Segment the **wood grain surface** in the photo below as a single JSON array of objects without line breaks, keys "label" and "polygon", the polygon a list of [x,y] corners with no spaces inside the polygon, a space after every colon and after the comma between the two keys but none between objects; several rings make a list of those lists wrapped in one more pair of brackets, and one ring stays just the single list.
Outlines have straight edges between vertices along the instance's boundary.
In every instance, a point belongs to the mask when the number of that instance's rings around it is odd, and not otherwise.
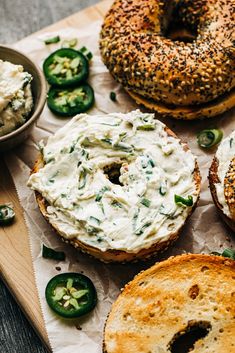
[{"label": "wood grain surface", "polygon": [[[49,345],[43,320],[34,279],[31,260],[27,230],[24,221],[22,210],[17,197],[12,180],[3,161],[0,156],[0,203],[13,203],[16,214],[16,221],[10,226],[0,228],[0,265],[1,277],[10,289],[12,297],[2,282],[0,282],[0,353],[44,353],[49,349]],[[89,5],[99,2],[95,0],[86,1],[70,0],[65,1],[61,0],[50,2],[43,0],[1,0],[0,21],[0,42],[5,43],[11,43],[38,30],[43,31],[54,30],[68,26],[74,26],[78,28],[90,23],[94,20],[101,19],[113,0],[106,0],[92,7],[72,15],[65,19],[44,29],[39,30],[44,26],[71,13],[73,13]],[[15,299],[34,327],[37,333],[41,338],[45,346],[43,346],[25,319],[15,302]],[[22,39],[21,41],[27,45],[27,39]]]}]

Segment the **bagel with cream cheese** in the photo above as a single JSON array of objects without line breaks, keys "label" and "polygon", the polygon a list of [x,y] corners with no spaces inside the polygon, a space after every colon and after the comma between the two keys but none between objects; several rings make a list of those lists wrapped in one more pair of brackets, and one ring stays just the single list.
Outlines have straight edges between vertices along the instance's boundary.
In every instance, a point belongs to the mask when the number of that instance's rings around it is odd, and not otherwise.
[{"label": "bagel with cream cheese", "polygon": [[209,173],[209,181],[211,193],[215,204],[220,214],[229,227],[235,231],[235,129],[231,134],[222,141],[218,148],[210,168]]},{"label": "bagel with cream cheese", "polygon": [[[234,0],[177,0],[171,1],[161,0],[116,0],[105,17],[100,36],[100,50],[103,61],[116,81],[120,82],[136,102],[156,111],[163,115],[169,115],[176,118],[192,119],[217,115],[235,106],[235,50],[234,46],[235,16],[235,5]],[[169,27],[182,25],[194,32],[194,39],[186,42],[169,38]]]},{"label": "bagel with cream cheese", "polygon": [[[127,284],[113,305],[107,320],[104,332],[104,353],[173,353],[177,352],[206,353],[235,353],[235,338],[235,303],[234,299],[235,293],[235,261],[218,256],[195,254],[188,254],[170,258],[153,266],[137,275],[131,282]],[[190,333],[193,340],[188,340]]]},{"label": "bagel with cream cheese", "polygon": [[146,258],[165,249],[176,240],[181,229],[195,207],[199,197],[200,185],[200,176],[196,160],[187,146],[183,143],[163,124],[155,119],[153,114],[144,114],[137,110],[126,114],[114,113],[107,115],[90,116],[85,114],[80,114],[49,138],[47,144],[41,148],[41,156],[35,165],[28,184],[35,191],[38,204],[42,213],[62,238],[76,247],[106,262],[112,261],[123,262]]}]

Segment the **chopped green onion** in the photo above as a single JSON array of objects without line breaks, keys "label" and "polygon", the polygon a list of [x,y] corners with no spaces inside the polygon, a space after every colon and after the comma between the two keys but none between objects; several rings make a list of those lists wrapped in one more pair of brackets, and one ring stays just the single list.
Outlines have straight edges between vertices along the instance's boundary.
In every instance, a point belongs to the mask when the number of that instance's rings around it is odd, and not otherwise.
[{"label": "chopped green onion", "polygon": [[235,250],[234,250],[230,248],[225,248],[227,249],[224,249],[222,253],[216,252],[216,251],[209,253],[212,255],[221,256],[232,259],[233,260],[235,260]]},{"label": "chopped green onion", "polygon": [[161,185],[159,189],[159,191],[160,195],[164,196],[166,194],[167,190],[166,185]]},{"label": "chopped green onion", "polygon": [[113,146],[114,149],[119,149],[128,153],[129,151],[129,153],[133,152],[133,147],[130,145],[126,143],[120,142],[119,143],[115,143]]},{"label": "chopped green onion", "polygon": [[94,226],[92,226],[88,225],[86,228],[86,230],[88,234],[93,234],[91,235],[95,234],[96,235],[99,231],[100,233],[100,229]]},{"label": "chopped green onion", "polygon": [[143,117],[139,117],[139,122],[137,124],[137,130],[155,130],[156,126],[156,124],[152,116],[150,115],[146,115]]},{"label": "chopped green onion", "polygon": [[116,100],[116,93],[112,91],[110,93],[110,99],[115,102],[116,102],[117,98]]},{"label": "chopped green onion", "polygon": [[49,38],[44,41],[44,42],[46,45],[51,44],[58,43],[60,40],[60,36],[54,36],[56,37]]},{"label": "chopped green onion", "polygon": [[190,194],[187,199],[175,194],[174,196],[174,200],[176,204],[182,204],[186,206],[192,206],[193,204],[193,198]]},{"label": "chopped green onion", "polygon": [[109,190],[109,188],[105,186],[106,187],[101,188],[100,190],[96,195],[95,201],[99,202],[102,198],[104,193]]},{"label": "chopped green onion", "polygon": [[110,145],[112,144],[112,140],[109,138],[103,138],[105,139],[101,139],[101,141],[106,143]]},{"label": "chopped green onion", "polygon": [[13,208],[6,205],[0,205],[0,225],[6,225],[10,224],[13,220],[15,216],[15,212],[14,212]]},{"label": "chopped green onion", "polygon": [[72,48],[76,46],[78,41],[77,38],[74,38],[70,40],[65,40],[63,41],[61,46],[63,47],[61,48]]},{"label": "chopped green onion", "polygon": [[42,253],[42,257],[44,258],[56,260],[60,261],[64,261],[65,259],[65,253],[61,251],[56,251],[52,249],[47,247],[43,244]]},{"label": "chopped green onion", "polygon": [[222,253],[222,256],[230,258],[234,260],[235,260],[235,250],[234,250],[230,248],[226,248]]},{"label": "chopped green onion", "polygon": [[95,222],[98,226],[101,222],[98,218],[91,216],[89,217],[89,218],[91,222]]},{"label": "chopped green onion", "polygon": [[151,203],[152,202],[148,199],[144,198],[139,202],[142,204],[146,207],[149,207]]},{"label": "chopped green onion", "polygon": [[143,226],[139,227],[135,232],[136,235],[140,235],[143,234],[144,230],[152,224],[152,222],[146,222]]},{"label": "chopped green onion", "polygon": [[111,203],[111,204],[113,207],[122,208],[122,204],[119,202],[115,200],[114,199]]},{"label": "chopped green onion", "polygon": [[156,127],[155,124],[147,123],[143,125],[138,125],[137,128],[137,130],[147,130],[145,131],[155,130]]},{"label": "chopped green onion", "polygon": [[86,184],[87,170],[83,169],[80,174],[79,179],[79,184],[78,188],[79,190],[84,188]]},{"label": "chopped green onion", "polygon": [[199,146],[203,148],[209,148],[218,144],[221,140],[223,136],[223,132],[221,130],[217,129],[206,129],[208,130],[203,130],[198,134],[197,139]]}]

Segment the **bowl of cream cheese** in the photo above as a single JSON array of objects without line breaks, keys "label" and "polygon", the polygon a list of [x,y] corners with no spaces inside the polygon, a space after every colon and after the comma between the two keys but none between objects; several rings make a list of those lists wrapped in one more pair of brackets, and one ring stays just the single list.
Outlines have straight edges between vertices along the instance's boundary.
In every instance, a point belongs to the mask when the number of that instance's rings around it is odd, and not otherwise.
[{"label": "bowl of cream cheese", "polygon": [[39,117],[45,104],[46,98],[46,83],[42,72],[29,58],[17,50],[4,46],[0,46],[0,152],[8,150],[14,147],[25,140],[28,136],[34,124]]}]

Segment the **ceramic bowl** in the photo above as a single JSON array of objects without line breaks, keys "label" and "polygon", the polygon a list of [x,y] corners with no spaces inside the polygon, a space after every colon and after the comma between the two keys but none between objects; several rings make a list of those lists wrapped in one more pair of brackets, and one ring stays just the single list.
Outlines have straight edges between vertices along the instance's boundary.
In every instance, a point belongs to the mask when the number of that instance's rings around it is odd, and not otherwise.
[{"label": "ceramic bowl", "polygon": [[12,132],[0,137],[0,152],[8,150],[14,147],[24,141],[28,136],[33,126],[38,118],[39,118],[45,104],[47,92],[46,83],[42,72],[32,60],[22,53],[12,48],[0,45],[0,60],[8,61],[14,64],[18,64],[23,66],[25,71],[29,72],[33,77],[31,84],[32,91],[34,103],[32,111],[29,117],[25,123]]}]

